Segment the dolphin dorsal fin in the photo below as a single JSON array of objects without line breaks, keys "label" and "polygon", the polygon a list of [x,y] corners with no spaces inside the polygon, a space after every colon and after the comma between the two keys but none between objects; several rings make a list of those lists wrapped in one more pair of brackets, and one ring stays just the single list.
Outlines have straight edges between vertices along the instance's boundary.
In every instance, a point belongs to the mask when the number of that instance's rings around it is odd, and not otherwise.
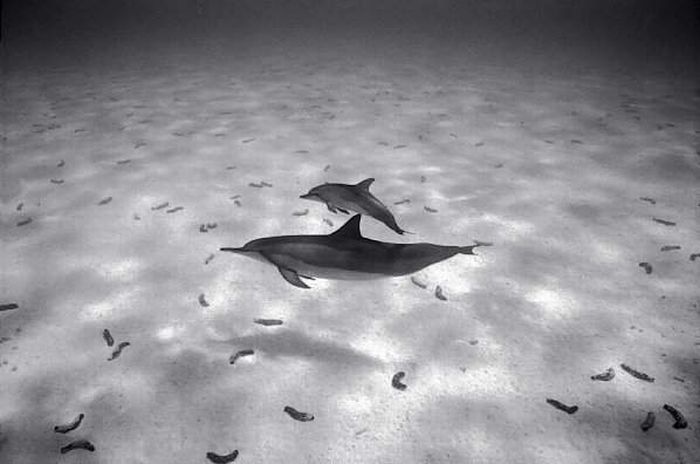
[{"label": "dolphin dorsal fin", "polygon": [[368,178],[356,184],[357,187],[361,189],[368,190],[369,190],[370,185],[376,180],[373,178]]},{"label": "dolphin dorsal fin", "polygon": [[341,227],[331,234],[330,235],[334,237],[355,238],[357,239],[362,237],[360,230],[360,223],[361,215],[357,214],[350,219]]}]

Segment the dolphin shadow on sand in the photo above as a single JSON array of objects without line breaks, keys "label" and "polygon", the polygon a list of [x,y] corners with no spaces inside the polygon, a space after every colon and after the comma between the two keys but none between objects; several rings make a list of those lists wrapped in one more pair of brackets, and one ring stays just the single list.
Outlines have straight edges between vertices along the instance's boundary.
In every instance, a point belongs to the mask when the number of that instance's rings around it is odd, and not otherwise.
[{"label": "dolphin shadow on sand", "polygon": [[277,236],[262,238],[251,241],[239,248],[222,247],[221,251],[238,253],[276,266],[283,277],[291,284],[301,288],[310,288],[300,277],[310,279],[319,278],[326,279],[361,280],[408,275],[458,254],[474,255],[474,247],[490,245],[479,241],[469,246],[444,246],[427,243],[415,243],[405,244],[381,242],[365,238],[360,233],[360,214],[349,219],[341,228],[328,235],[307,235]]},{"label": "dolphin shadow on sand", "polygon": [[350,211],[370,216],[383,223],[388,227],[399,234],[403,234],[407,232],[399,227],[394,217],[387,207],[369,191],[369,187],[376,179],[368,178],[356,184],[328,183],[314,187],[306,194],[300,196],[300,198],[325,203],[328,209],[333,213],[342,212],[348,215]]}]

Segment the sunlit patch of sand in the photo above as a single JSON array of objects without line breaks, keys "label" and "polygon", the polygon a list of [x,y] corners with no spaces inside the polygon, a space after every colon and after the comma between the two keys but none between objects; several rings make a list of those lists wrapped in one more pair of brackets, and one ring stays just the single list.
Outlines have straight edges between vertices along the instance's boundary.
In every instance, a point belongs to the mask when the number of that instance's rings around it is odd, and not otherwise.
[{"label": "sunlit patch of sand", "polygon": [[577,302],[572,298],[565,294],[563,290],[557,291],[548,288],[536,287],[524,294],[524,298],[535,305],[540,311],[536,318],[544,317],[539,322],[550,321],[559,321],[564,320],[576,315],[578,308]]},{"label": "sunlit patch of sand", "polygon": [[104,278],[112,281],[129,282],[136,280],[143,266],[140,260],[134,258],[113,262],[102,262],[93,267],[96,270],[97,274]]},{"label": "sunlit patch of sand", "polygon": [[350,346],[354,349],[362,353],[387,363],[392,362],[399,362],[407,359],[410,355],[410,350],[405,350],[398,341],[388,336],[383,321],[374,320],[358,338],[350,341]]},{"label": "sunlit patch of sand", "polygon": [[135,288],[119,290],[119,292],[110,294],[107,299],[91,303],[87,303],[79,310],[78,317],[85,321],[92,321],[114,317],[118,315],[123,315],[135,304],[139,303],[139,298],[140,290]]}]

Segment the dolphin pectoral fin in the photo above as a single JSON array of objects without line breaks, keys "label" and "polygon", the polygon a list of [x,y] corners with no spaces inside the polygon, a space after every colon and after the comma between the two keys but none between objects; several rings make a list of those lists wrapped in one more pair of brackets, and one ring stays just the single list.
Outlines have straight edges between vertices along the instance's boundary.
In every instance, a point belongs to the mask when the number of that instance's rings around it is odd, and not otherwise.
[{"label": "dolphin pectoral fin", "polygon": [[336,207],[338,210],[345,214],[349,214],[351,213],[347,210],[339,207]]},{"label": "dolphin pectoral fin", "polygon": [[293,285],[297,287],[306,289],[311,288],[304,283],[296,272],[290,269],[286,268],[278,267],[279,271],[286,281]]},{"label": "dolphin pectoral fin", "polygon": [[329,211],[335,214],[337,214],[337,210],[336,209],[332,204],[328,203],[326,203],[326,205]]}]

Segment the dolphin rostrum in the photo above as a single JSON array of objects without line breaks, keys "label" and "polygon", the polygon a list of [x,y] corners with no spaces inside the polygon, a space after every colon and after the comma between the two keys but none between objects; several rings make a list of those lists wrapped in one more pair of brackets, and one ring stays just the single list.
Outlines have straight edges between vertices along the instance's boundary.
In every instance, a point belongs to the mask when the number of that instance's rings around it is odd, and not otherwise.
[{"label": "dolphin rostrum", "polygon": [[373,217],[387,226],[399,234],[403,234],[407,231],[401,229],[398,225],[394,217],[387,207],[369,191],[370,185],[374,182],[375,178],[368,178],[354,185],[348,184],[332,183],[328,183],[314,187],[306,194],[300,196],[300,198],[307,199],[324,203],[331,212],[336,213],[340,211],[346,214],[350,214],[348,210]]},{"label": "dolphin rostrum", "polygon": [[314,279],[315,277],[327,279],[368,279],[407,275],[418,271],[428,266],[445,260],[457,254],[473,255],[473,248],[490,244],[479,241],[470,246],[444,246],[427,243],[417,243],[405,244],[381,242],[365,238],[360,233],[360,214],[349,219],[341,228],[328,235],[300,235],[267,237],[254,240],[239,248],[220,247],[221,251],[235,252],[275,265],[283,277],[291,284],[301,288],[310,288],[301,278]]}]

